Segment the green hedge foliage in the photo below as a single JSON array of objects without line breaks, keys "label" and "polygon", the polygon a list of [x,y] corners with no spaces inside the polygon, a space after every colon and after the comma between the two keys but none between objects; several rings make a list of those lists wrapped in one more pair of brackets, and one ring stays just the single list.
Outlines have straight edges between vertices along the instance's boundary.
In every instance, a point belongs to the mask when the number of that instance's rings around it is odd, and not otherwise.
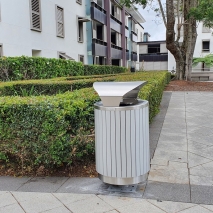
[{"label": "green hedge foliage", "polygon": [[[0,97],[0,161],[5,161],[9,168],[12,162],[21,171],[28,171],[37,168],[42,165],[46,168],[54,168],[63,165],[71,164],[73,159],[77,158],[81,158],[86,155],[94,155],[95,150],[94,145],[94,103],[100,99],[93,88],[87,88],[53,96],[13,97]],[[171,75],[167,72],[141,72],[122,76],[117,76],[116,81],[122,81],[147,80],[148,84],[139,92],[139,98],[150,100],[150,121],[158,111],[158,109],[164,87],[168,82]]]},{"label": "green hedge foliage", "polygon": [[58,79],[60,78],[49,80],[33,80],[17,81],[0,83],[0,96],[20,96],[24,97],[29,96],[50,95],[53,95],[67,92],[68,91],[78,90],[84,88],[92,87],[93,83],[96,82],[115,81],[116,79],[115,75],[110,77],[89,78],[77,80],[67,80],[63,78]]},{"label": "green hedge foliage", "polygon": [[84,65],[80,62],[78,62],[67,60],[57,59],[53,59],[38,57],[29,57],[23,56],[21,57],[4,57],[0,58],[0,80],[5,81],[33,79],[44,79],[60,77],[69,76],[97,75],[102,74],[109,74],[126,72],[128,68],[112,66],[88,65]]}]

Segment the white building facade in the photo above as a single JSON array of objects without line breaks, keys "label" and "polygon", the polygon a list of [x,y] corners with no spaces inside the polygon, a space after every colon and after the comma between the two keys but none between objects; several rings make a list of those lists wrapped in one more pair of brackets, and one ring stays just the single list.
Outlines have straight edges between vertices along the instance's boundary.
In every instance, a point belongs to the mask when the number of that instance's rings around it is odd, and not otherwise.
[{"label": "white building facade", "polygon": [[[19,56],[23,55],[28,56],[38,56],[50,58],[58,58],[60,52],[73,58],[74,60],[79,61],[79,56],[86,54],[86,45],[85,38],[81,41],[78,40],[78,17],[85,17],[85,0],[78,1],[74,0],[71,1],[65,0],[0,0],[1,11],[0,26],[0,36],[1,54],[5,56]],[[86,29],[83,25],[84,34],[86,33]],[[85,56],[85,64],[87,60]]]},{"label": "white building facade", "polygon": [[[76,61],[81,61],[86,64],[110,64],[130,66],[139,64],[139,57],[137,43],[141,38],[143,34],[143,27],[139,24],[145,21],[139,12],[133,9],[122,8],[119,4],[119,1],[101,0],[0,0],[0,56],[28,56],[52,58],[59,58],[72,59]],[[135,29],[131,29],[127,20],[126,25],[123,21],[123,17],[128,19],[130,24],[135,22]]]}]

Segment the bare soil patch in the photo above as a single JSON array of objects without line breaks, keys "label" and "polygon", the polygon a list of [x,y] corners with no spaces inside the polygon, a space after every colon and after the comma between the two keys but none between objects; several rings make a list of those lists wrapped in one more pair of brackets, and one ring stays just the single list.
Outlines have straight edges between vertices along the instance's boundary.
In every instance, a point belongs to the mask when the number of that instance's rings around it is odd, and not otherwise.
[{"label": "bare soil patch", "polygon": [[178,80],[174,80],[169,83],[169,84],[165,89],[165,91],[213,91],[213,82],[196,82],[190,81]]}]

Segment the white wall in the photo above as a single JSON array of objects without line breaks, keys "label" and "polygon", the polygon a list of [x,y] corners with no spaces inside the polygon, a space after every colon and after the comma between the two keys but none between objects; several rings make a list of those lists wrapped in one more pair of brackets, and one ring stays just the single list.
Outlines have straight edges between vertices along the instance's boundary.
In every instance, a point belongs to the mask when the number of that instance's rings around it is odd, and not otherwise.
[{"label": "white wall", "polygon": [[[57,51],[65,52],[77,61],[78,61],[78,54],[84,55],[85,59],[85,63],[87,63],[86,25],[84,22],[84,42],[80,44],[77,40],[77,16],[85,17],[85,2],[86,0],[82,0],[82,5],[78,4],[75,0],[41,0],[41,10],[42,28],[42,32],[34,31],[30,29],[31,25],[30,24],[29,0],[0,0],[1,7],[0,36],[0,41],[3,45],[3,55],[6,56],[22,56],[20,55],[32,56],[32,50],[41,50],[40,55],[43,57],[54,58],[58,57]],[[56,37],[55,4],[59,5],[60,7],[64,8],[64,16],[65,38]]]},{"label": "white wall", "polygon": [[[139,42],[144,41],[142,40],[141,40],[141,32],[142,34],[142,38],[143,39],[144,30],[143,27],[140,26],[142,25],[136,24],[136,30],[138,33],[138,37],[137,35],[138,41]],[[139,51],[140,46],[141,45],[137,44],[137,52],[138,58],[136,64],[136,70],[140,70],[140,66],[139,59],[140,49]]]},{"label": "white wall", "polygon": [[159,70],[157,71],[162,70],[167,70],[168,68],[168,62],[166,61],[162,61],[160,62],[142,62],[138,63],[140,64],[140,69],[143,70],[149,71],[154,70]]}]

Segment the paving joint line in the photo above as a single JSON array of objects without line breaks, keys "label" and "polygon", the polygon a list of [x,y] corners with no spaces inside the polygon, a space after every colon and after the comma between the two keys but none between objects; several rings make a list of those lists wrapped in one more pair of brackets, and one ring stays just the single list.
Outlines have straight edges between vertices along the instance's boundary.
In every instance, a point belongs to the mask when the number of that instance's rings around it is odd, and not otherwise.
[{"label": "paving joint line", "polygon": [[[70,213],[72,213],[74,212],[70,210],[65,204],[61,202],[62,201],[58,199],[54,194],[55,193],[51,193],[53,196],[54,197],[67,209]],[[57,208],[57,207],[56,206],[56,208]]]},{"label": "paving joint line", "polygon": [[22,209],[25,213],[27,213],[23,207],[13,194],[11,191],[10,193],[14,198],[18,204]]}]

